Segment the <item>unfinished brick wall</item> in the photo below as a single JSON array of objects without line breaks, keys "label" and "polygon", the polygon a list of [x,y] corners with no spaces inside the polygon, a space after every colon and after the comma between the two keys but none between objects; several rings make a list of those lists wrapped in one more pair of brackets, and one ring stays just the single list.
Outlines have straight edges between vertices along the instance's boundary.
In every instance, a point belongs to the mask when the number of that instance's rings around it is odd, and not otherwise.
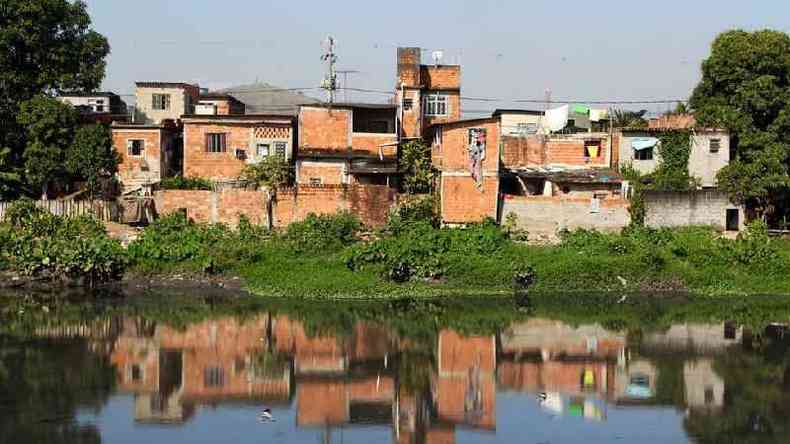
[{"label": "unfinished brick wall", "polygon": [[420,80],[424,88],[431,90],[448,90],[461,88],[461,69],[460,65],[422,65],[420,68]]},{"label": "unfinished brick wall", "polygon": [[316,151],[347,151],[351,143],[351,127],[352,111],[348,109],[331,109],[320,107],[302,107],[299,116],[299,150]]},{"label": "unfinished brick wall", "polygon": [[[363,223],[370,226],[378,226],[385,223],[390,209],[397,201],[397,194],[392,188],[380,185],[338,185],[304,186],[300,185],[295,188],[285,189],[278,192],[274,210],[274,227],[284,227],[293,222],[303,220],[309,213],[322,214],[332,214],[342,211],[349,211],[358,216]],[[265,224],[267,220],[266,207],[267,197],[265,192],[261,190],[254,191],[238,189],[227,189],[222,191],[164,190],[155,193],[155,202],[157,213],[163,216],[186,208],[188,217],[198,222],[207,223],[223,223],[233,226],[238,225],[240,216],[244,216],[251,222],[257,224]]]},{"label": "unfinished brick wall", "polygon": [[442,143],[440,147],[434,149],[436,158],[441,159],[438,167],[442,172],[457,171],[469,172],[469,130],[473,128],[484,128],[486,132],[486,155],[483,165],[483,172],[497,172],[499,161],[499,125],[497,120],[491,119],[461,122],[454,124],[448,124],[442,127]]},{"label": "unfinished brick wall", "polygon": [[[160,180],[162,172],[161,129],[157,128],[124,129],[112,128],[113,147],[120,157],[120,162],[118,166],[118,173],[122,183],[141,181],[155,182]],[[144,149],[141,156],[132,156],[128,153],[127,144],[128,140],[144,140]]]},{"label": "unfinished brick wall", "polygon": [[397,57],[398,85],[402,84],[406,87],[418,87],[420,83],[421,48],[415,47],[404,47],[397,49]]},{"label": "unfinished brick wall", "polygon": [[586,166],[595,167],[609,167],[609,158],[607,155],[609,148],[609,140],[602,140],[596,157],[585,158],[585,141],[580,138],[569,138],[567,139],[549,139],[547,143],[547,156],[546,163],[556,165]]},{"label": "unfinished brick wall", "polygon": [[499,186],[499,178],[495,176],[488,176],[484,177],[482,190],[477,187],[474,179],[470,176],[452,176],[444,175],[441,179],[441,214],[443,222],[449,224],[459,224],[479,222],[487,218],[496,218]]},{"label": "unfinished brick wall", "polygon": [[734,210],[738,211],[739,230],[743,228],[745,216],[743,208],[732,204],[726,194],[717,190],[702,190],[689,192],[670,192],[648,191],[644,193],[644,199],[646,212],[645,217],[645,225],[656,228],[665,227],[674,227],[698,225],[708,225],[722,230],[726,228],[727,210]]},{"label": "unfinished brick wall", "polygon": [[310,185],[314,179],[319,179],[319,184],[328,185],[339,185],[346,182],[346,178],[347,162],[343,160],[299,160],[297,163],[296,175],[297,183],[301,184]]},{"label": "unfinished brick wall", "polygon": [[542,165],[546,163],[547,157],[547,145],[543,143],[539,137],[523,137],[503,136],[502,153],[502,162],[504,167],[509,168],[531,165]]},{"label": "unfinished brick wall", "polygon": [[386,156],[397,156],[397,146],[392,144],[396,142],[397,138],[395,134],[390,135],[370,133],[353,133],[352,140],[353,152],[356,154],[365,154],[378,156],[380,153]]},{"label": "unfinished brick wall", "polygon": [[[240,148],[249,152],[253,137],[253,125],[224,122],[213,124],[187,122],[184,126],[184,177],[203,177],[217,180],[238,178],[245,165],[244,161],[237,158],[235,150]],[[217,153],[207,152],[207,136],[211,133],[226,133],[226,151]]]}]

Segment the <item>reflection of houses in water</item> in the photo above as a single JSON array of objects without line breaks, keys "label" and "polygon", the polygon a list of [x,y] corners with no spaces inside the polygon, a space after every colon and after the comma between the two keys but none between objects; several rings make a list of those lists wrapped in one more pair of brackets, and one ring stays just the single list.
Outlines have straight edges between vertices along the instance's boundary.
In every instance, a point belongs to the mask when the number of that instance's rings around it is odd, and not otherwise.
[{"label": "reflection of houses in water", "polygon": [[618,369],[616,373],[614,399],[619,405],[630,404],[651,403],[656,394],[658,376],[658,371],[655,365],[649,360],[636,358],[628,360],[626,365]]},{"label": "reflection of houses in water", "polygon": [[[716,324],[680,324],[674,325],[664,332],[654,332],[645,334],[641,342],[643,349],[654,350],[666,349],[675,352],[682,352],[703,354],[724,352],[728,347],[740,344],[744,339],[744,329],[730,322]],[[750,337],[747,331],[746,338]]]},{"label": "reflection of houses in water", "polygon": [[226,318],[194,324],[183,330],[128,320],[116,342],[111,359],[116,366],[119,388],[135,394],[135,419],[144,422],[178,423],[190,418],[197,404],[215,403],[232,399],[265,401],[269,404],[290,399],[291,391],[291,371],[289,362],[266,350],[264,338],[269,322],[265,315],[248,321]]},{"label": "reflection of houses in water", "polygon": [[706,411],[704,410],[714,411],[723,407],[724,403],[725,384],[723,379],[716,374],[712,366],[713,362],[711,359],[701,359],[697,360],[689,360],[684,363],[683,373],[685,385],[685,400],[687,407],[693,411],[699,410]]},{"label": "reflection of houses in water", "polygon": [[567,414],[583,416],[593,419],[602,419],[604,415],[600,405],[594,399],[614,399],[619,388],[617,377],[625,366],[626,339],[624,335],[608,331],[598,325],[588,325],[573,327],[562,322],[542,319],[532,319],[522,323],[515,324],[501,334],[501,359],[498,366],[499,385],[509,389],[540,393],[542,406],[553,414]]}]

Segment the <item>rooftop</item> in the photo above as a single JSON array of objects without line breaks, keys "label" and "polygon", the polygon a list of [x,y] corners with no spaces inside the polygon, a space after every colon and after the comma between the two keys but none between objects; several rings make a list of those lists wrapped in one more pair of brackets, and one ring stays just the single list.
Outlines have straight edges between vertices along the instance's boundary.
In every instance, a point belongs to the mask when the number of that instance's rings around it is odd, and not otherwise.
[{"label": "rooftop", "polygon": [[616,170],[609,168],[556,168],[539,166],[541,167],[523,167],[516,169],[511,169],[510,173],[523,178],[540,178],[549,179],[556,182],[561,183],[618,183],[622,181],[622,177]]},{"label": "rooftop", "polygon": [[496,109],[492,115],[497,116],[503,114],[515,114],[536,115],[543,115],[546,113],[543,111],[536,110],[520,109]]},{"label": "rooftop", "polygon": [[333,108],[352,108],[375,109],[397,109],[397,104],[377,103],[347,102],[335,102],[333,103],[315,103],[301,104],[300,106],[314,107]]},{"label": "rooftop", "polygon": [[170,82],[148,81],[142,81],[138,82],[134,82],[137,87],[160,88],[189,88],[196,87],[199,85],[195,85],[181,82]]},{"label": "rooftop", "polygon": [[116,97],[118,96],[115,92],[98,91],[92,92],[74,91],[69,92],[60,92],[58,97]]},{"label": "rooftop", "polygon": [[289,114],[239,114],[235,115],[231,114],[227,115],[216,115],[212,114],[208,115],[188,114],[182,116],[182,120],[190,120],[194,121],[199,120],[205,120],[220,121],[224,120],[229,121],[257,121],[271,119],[286,120],[290,122],[294,119],[294,116]]}]

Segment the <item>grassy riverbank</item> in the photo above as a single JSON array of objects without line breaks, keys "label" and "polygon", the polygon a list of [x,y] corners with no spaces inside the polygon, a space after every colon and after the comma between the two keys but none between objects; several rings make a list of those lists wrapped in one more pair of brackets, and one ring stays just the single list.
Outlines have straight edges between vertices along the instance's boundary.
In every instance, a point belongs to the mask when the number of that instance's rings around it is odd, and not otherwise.
[{"label": "grassy riverbank", "polygon": [[322,298],[381,298],[451,296],[511,296],[515,274],[534,272],[537,278],[532,293],[569,292],[690,292],[706,295],[790,294],[790,243],[768,238],[764,226],[754,224],[736,240],[725,239],[706,227],[655,230],[631,227],[616,235],[580,230],[563,234],[560,245],[528,245],[519,241],[525,234],[487,222],[462,229],[436,228],[428,206],[418,203],[393,215],[387,226],[374,232],[366,231],[352,215],[312,216],[277,233],[242,221],[237,230],[219,225],[196,224],[179,216],[164,217],[145,230],[142,236],[123,251],[89,220],[63,220],[36,213],[16,212],[13,221],[0,225],[1,268],[28,275],[66,275],[79,278],[83,270],[94,280],[114,279],[125,267],[126,274],[165,276],[174,274],[242,277],[250,291],[260,296]]}]

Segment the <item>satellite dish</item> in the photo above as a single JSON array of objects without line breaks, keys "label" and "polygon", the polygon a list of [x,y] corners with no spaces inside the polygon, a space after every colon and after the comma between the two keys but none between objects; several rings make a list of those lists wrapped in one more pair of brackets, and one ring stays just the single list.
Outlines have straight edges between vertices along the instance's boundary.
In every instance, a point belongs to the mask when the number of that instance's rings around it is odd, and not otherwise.
[{"label": "satellite dish", "polygon": [[443,51],[439,50],[432,52],[432,58],[434,62],[434,64],[439,65],[443,57]]}]

